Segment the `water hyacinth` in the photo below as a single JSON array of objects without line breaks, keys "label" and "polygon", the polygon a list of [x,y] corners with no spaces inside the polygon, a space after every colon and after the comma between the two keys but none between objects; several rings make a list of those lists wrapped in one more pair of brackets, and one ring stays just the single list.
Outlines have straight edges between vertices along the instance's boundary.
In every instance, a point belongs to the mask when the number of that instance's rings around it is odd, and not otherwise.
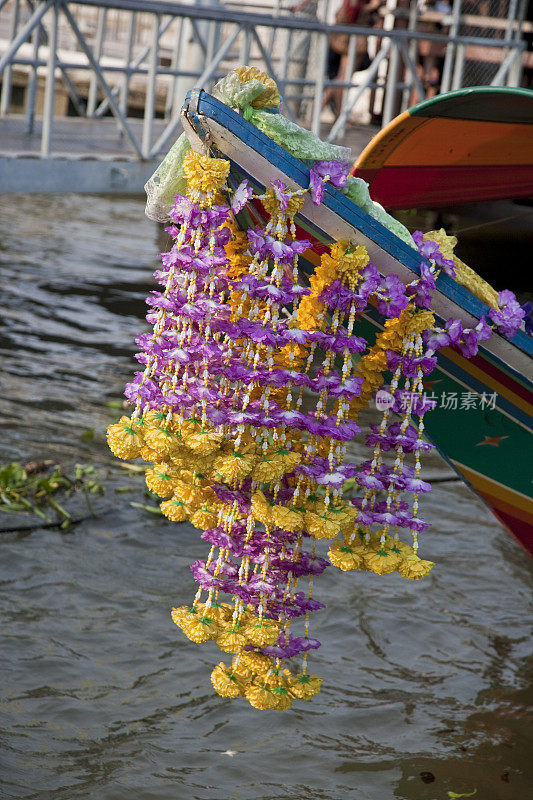
[{"label": "water hyacinth", "polygon": [[[343,240],[332,245],[305,286],[297,263],[311,243],[296,236],[295,219],[309,191],[313,203],[320,204],[327,181],[340,188],[346,181],[346,167],[336,162],[320,162],[311,170],[309,189],[292,190],[276,179],[259,198],[270,217],[265,227],[239,231],[233,217],[254,197],[246,180],[232,193],[226,185],[230,162],[189,151],[184,162],[188,196],[177,196],[170,212],[172,245],[154,275],[162,290],[149,293],[147,319],[154,329],[137,337],[139,370],[124,391],[135,410],[108,429],[108,443],[117,457],[147,461],[146,486],[161,497],[161,511],[171,522],[190,521],[210,549],[190,566],[199,588],[190,605],[172,609],[172,620],[193,643],[213,642],[229,657],[215,665],[210,680],[221,697],[246,699],[255,709],[287,710],[295,700],[308,699],[319,691],[321,680],[308,671],[308,656],[321,645],[310,633],[311,614],[325,605],[314,597],[314,581],[330,564],[344,571],[365,570],[380,575],[395,572],[412,581],[424,577],[434,565],[419,556],[419,534],[429,526],[419,515],[419,497],[432,488],[421,476],[421,457],[432,447],[424,438],[424,416],[434,405],[424,396],[423,379],[432,372],[439,348],[452,345],[469,357],[492,332],[487,320],[466,331],[459,320],[450,320],[439,328],[431,311],[431,292],[440,271],[453,275],[455,265],[434,242],[417,233],[413,239],[430,264],[422,263],[419,278],[406,285],[394,273],[382,277],[363,246]],[[358,416],[384,384],[387,374],[393,374],[387,388],[393,401],[365,435],[370,457],[359,465],[346,461],[347,443],[360,433]],[[501,306],[488,316],[508,336],[520,323],[522,310],[508,293],[500,293]],[[372,347],[354,330],[359,315],[371,302],[386,320]],[[347,480],[355,485],[353,497],[345,492]],[[316,552],[321,539],[324,555]]]}]

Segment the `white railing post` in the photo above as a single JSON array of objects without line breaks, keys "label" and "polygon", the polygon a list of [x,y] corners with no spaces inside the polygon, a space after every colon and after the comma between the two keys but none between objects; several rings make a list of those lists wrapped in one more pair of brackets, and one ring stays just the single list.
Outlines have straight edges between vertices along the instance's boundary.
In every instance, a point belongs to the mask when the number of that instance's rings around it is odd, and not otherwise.
[{"label": "white railing post", "polygon": [[41,157],[45,158],[50,156],[55,96],[55,75],[57,60],[57,43],[59,12],[59,1],[57,0],[53,5],[52,16],[52,22],[48,40],[48,46],[49,50],[44,99],[41,145]]},{"label": "white railing post", "polygon": [[152,139],[153,123],[155,114],[155,110],[157,74],[159,41],[160,15],[154,14],[152,17],[152,25],[151,48],[149,57],[148,70],[146,85],[145,110],[143,124],[141,148],[143,157],[149,159]]},{"label": "white railing post", "polygon": [[26,115],[26,132],[32,134],[34,127],[35,108],[37,85],[37,74],[39,55],[40,33],[40,24],[33,29],[31,36],[31,40],[33,49],[33,61],[29,78],[27,92]]},{"label": "white railing post", "polygon": [[[103,42],[105,38],[105,34],[107,14],[107,8],[100,8],[98,12],[96,38],[95,36],[94,55],[97,61],[101,59],[103,48]],[[87,116],[93,116],[95,112],[98,87],[98,82],[96,76],[92,74],[90,80],[87,103]]]},{"label": "white railing post", "polygon": [[130,78],[130,67],[132,60],[134,39],[135,39],[137,16],[137,12],[129,12],[128,27],[126,65],[123,79],[120,91],[119,103],[119,107],[124,116],[127,116]]},{"label": "white railing post", "polygon": [[[9,113],[9,108],[11,100],[12,76],[12,68],[9,64],[5,69],[3,74],[0,101],[0,117],[2,117]],[[9,37],[11,41],[14,39],[16,34],[19,22],[20,0],[14,0],[13,11],[11,21]]]},{"label": "white railing post", "polygon": [[464,70],[465,54],[465,45],[459,42],[456,47],[456,57],[453,71],[453,75],[451,89],[456,90],[462,88]]},{"label": "white railing post", "polygon": [[[358,35],[351,35],[349,39],[346,64],[345,79],[352,85],[355,68],[355,64],[357,55],[357,51]],[[339,129],[339,136],[344,136],[348,115],[347,111],[351,86],[343,90],[340,112],[340,116],[342,123]]]},{"label": "white railing post", "polygon": [[383,101],[382,124],[384,126],[388,124],[395,115],[395,105],[397,89],[399,64],[399,54],[397,44],[391,39],[389,39],[390,47],[387,69],[387,76]]},{"label": "white railing post", "polygon": [[317,68],[313,106],[312,123],[312,132],[319,136],[320,133],[320,120],[322,109],[322,100],[324,92],[324,87],[328,50],[328,38],[327,34],[319,34]]},{"label": "white railing post", "polygon": [[461,7],[462,0],[454,0],[452,11],[452,22],[450,28],[449,35],[450,39],[447,44],[444,65],[442,75],[440,92],[443,93],[449,91],[451,82],[455,57],[455,44],[451,39],[458,36],[460,27]]},{"label": "white railing post", "polygon": [[[412,32],[416,31],[418,20],[419,11],[417,2],[412,0],[410,4],[408,26],[408,30]],[[411,104],[411,95],[412,91],[410,86],[403,89],[400,109],[403,113]],[[414,39],[409,39],[408,49],[409,55],[412,61],[416,64],[418,59],[417,60],[419,46],[419,42]]]},{"label": "white railing post", "polygon": [[240,64],[245,65],[249,64],[250,57],[251,39],[250,30],[247,26],[242,29],[241,34],[241,40],[239,52],[239,60]]}]

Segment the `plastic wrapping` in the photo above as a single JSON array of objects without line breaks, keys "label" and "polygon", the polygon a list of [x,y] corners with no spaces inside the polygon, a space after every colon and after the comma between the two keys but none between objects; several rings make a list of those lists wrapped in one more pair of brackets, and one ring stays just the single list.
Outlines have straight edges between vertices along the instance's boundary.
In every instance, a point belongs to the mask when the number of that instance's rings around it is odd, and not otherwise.
[{"label": "plastic wrapping", "polygon": [[[280,113],[279,96],[275,82],[255,67],[239,67],[217,82],[212,92],[216,99],[241,113],[243,117],[295,157],[311,165],[319,161],[337,161],[347,164],[353,163],[350,148],[323,142],[313,133],[290,121]],[[183,161],[190,146],[186,136],[182,133],[161,164],[145,186],[147,196],[146,215],[154,221],[165,223],[175,195],[185,193],[186,182],[183,173]],[[407,229],[370,198],[367,183],[361,179],[349,176],[343,192],[350,200],[409,245],[413,246],[413,241]]]},{"label": "plastic wrapping", "polygon": [[213,96],[225,104],[242,112],[244,117],[270,138],[298,159],[313,162],[335,160],[348,164],[352,162],[351,148],[344,147],[323,142],[313,133],[292,122],[281,114],[277,105],[265,106],[264,103],[271,102],[271,87],[265,87],[257,78],[241,83],[237,72],[233,71],[217,83],[213,90]]},{"label": "plastic wrapping", "polygon": [[345,187],[341,190],[344,195],[360,208],[410,246],[414,246],[413,240],[408,230],[397,220],[386,212],[384,208],[378,203],[372,200],[370,196],[367,182],[360,178],[348,176]]},{"label": "plastic wrapping", "polygon": [[147,197],[145,213],[148,218],[157,222],[164,223],[168,222],[168,213],[173,203],[175,194],[186,194],[186,181],[183,171],[183,164],[186,154],[191,148],[186,134],[182,133],[155,172],[144,186]]}]

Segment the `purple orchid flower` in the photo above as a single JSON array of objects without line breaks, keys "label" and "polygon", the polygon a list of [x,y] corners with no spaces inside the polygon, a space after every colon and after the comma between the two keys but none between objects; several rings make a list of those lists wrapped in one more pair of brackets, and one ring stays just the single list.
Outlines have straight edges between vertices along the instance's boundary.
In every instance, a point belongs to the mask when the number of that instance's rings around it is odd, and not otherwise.
[{"label": "purple orchid flower", "polygon": [[246,204],[253,197],[253,191],[249,184],[247,179],[244,179],[239,185],[235,191],[231,199],[230,206],[234,214],[239,213]]},{"label": "purple orchid flower", "polygon": [[292,196],[292,193],[281,180],[278,179],[270,182],[271,187],[274,194],[279,203],[280,209],[283,211],[287,209],[288,203]]},{"label": "purple orchid flower", "polygon": [[345,186],[349,170],[347,165],[337,161],[322,161],[316,163],[310,172],[310,185],[312,202],[316,205],[320,205],[323,199],[325,187],[325,183],[328,179],[335,187],[339,189]]},{"label": "purple orchid flower", "polygon": [[416,231],[411,235],[421,255],[422,255],[442,268],[442,270],[452,277],[455,277],[456,270],[453,260],[445,258],[441,252],[439,246],[430,240],[424,241],[422,231]]},{"label": "purple orchid flower", "polygon": [[401,312],[408,304],[409,300],[405,293],[406,287],[396,274],[389,274],[383,281],[380,288],[380,294],[378,295],[377,308],[380,313],[389,317],[394,318],[398,317]]},{"label": "purple orchid flower", "polygon": [[511,339],[518,332],[526,313],[524,309],[518,302],[513,292],[508,290],[504,290],[498,293],[498,302],[501,310],[491,309],[489,312],[490,319],[494,322],[499,333]]}]

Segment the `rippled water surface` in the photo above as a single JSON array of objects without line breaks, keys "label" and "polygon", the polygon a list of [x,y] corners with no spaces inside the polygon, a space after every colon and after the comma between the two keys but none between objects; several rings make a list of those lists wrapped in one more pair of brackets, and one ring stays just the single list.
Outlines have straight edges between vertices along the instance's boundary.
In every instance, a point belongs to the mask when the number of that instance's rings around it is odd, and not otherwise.
[{"label": "rippled water surface", "polygon": [[[461,483],[440,482],[425,503],[426,516],[434,524],[423,540],[423,555],[438,562],[428,579],[419,583],[392,576],[327,571],[316,583],[316,595],[328,608],[315,614],[313,633],[324,642],[311,664],[324,679],[323,690],[312,702],[296,704],[288,713],[258,713],[242,702],[221,700],[211,688],[208,674],[221,655],[214,644],[192,645],[179,634],[169,617],[169,606],[187,603],[194,590],[187,564],[205,554],[206,546],[188,524],[177,525],[130,507],[130,500],[143,501],[142,481],[113,468],[108,479],[105,513],[64,532],[48,528],[1,534],[2,640],[0,798],[117,800],[364,800],[447,800],[449,791],[476,792],[480,800],[525,800],[531,788],[530,754],[532,725],[526,711],[531,699],[530,594],[532,571],[528,560],[482,504]],[[55,458],[67,464],[77,461],[110,462],[103,433],[112,415],[106,402],[118,398],[133,369],[134,336],[142,326],[143,303],[160,246],[157,228],[143,217],[143,200],[70,196],[0,198],[0,260],[3,300],[1,461]],[[427,475],[447,475],[446,467],[434,456],[427,466]],[[85,443],[78,438],[88,427],[96,430],[95,442]]]}]

